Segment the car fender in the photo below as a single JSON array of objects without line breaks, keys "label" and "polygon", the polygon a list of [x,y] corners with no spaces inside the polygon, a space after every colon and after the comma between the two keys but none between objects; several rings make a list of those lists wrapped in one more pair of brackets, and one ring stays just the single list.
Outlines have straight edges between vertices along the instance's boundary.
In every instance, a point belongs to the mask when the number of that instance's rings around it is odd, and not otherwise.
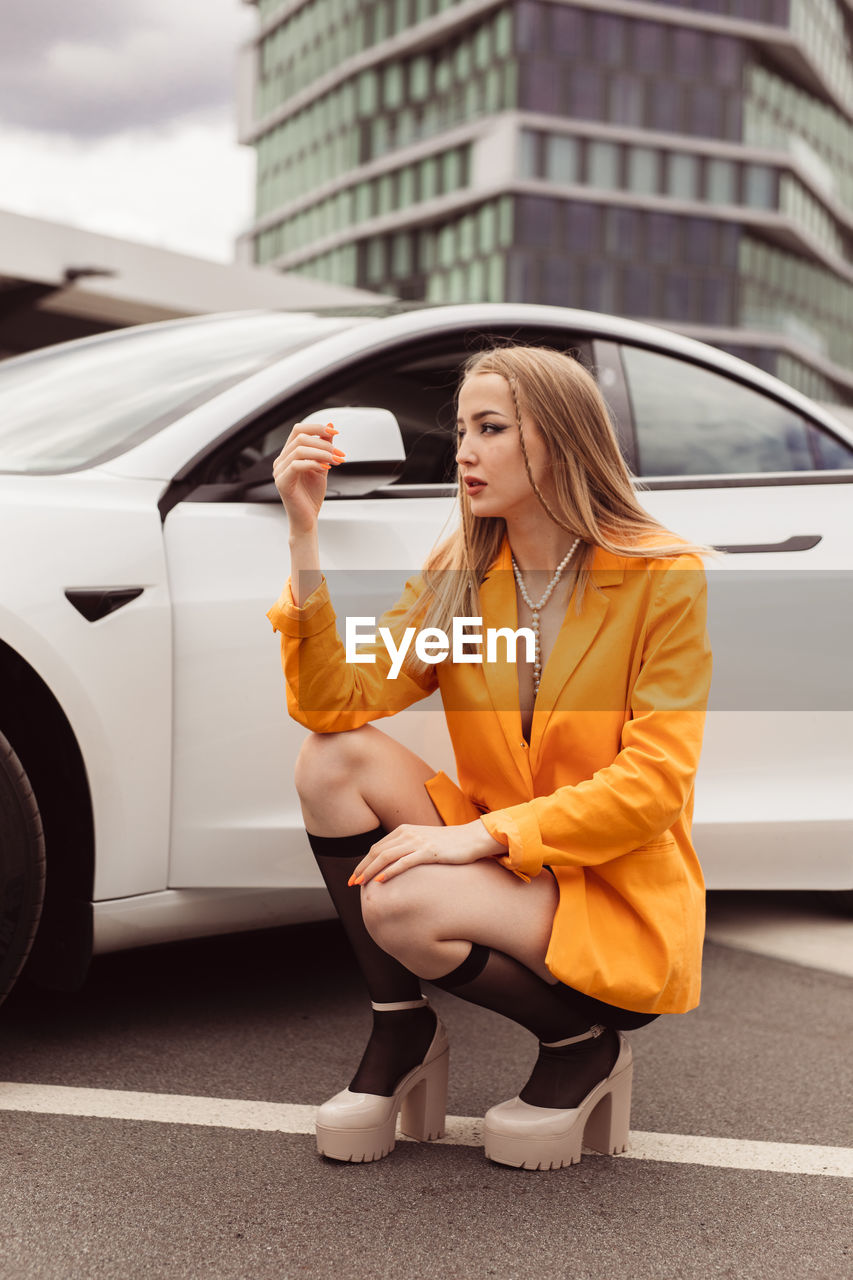
[{"label": "car fender", "polygon": [[[95,898],[112,898],[166,888],[168,873],[172,743],[171,738],[172,678],[171,610],[157,499],[163,486],[149,482],[115,481],[92,472],[61,476],[0,476],[0,545],[6,549],[1,566],[0,639],[25,660],[53,693],[69,722],[80,749],[90,787],[96,850]],[[98,620],[88,621],[66,597],[66,590],[141,587],[140,595]]]}]

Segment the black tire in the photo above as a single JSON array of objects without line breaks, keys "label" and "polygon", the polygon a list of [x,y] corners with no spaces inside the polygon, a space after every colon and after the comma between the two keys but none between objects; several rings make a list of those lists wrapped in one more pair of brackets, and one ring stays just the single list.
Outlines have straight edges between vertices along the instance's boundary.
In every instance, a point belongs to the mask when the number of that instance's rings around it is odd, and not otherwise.
[{"label": "black tire", "polygon": [[41,818],[36,798],[20,761],[6,738],[0,733],[0,1002],[8,995],[25,962],[34,940],[41,913],[45,882],[45,846]]}]

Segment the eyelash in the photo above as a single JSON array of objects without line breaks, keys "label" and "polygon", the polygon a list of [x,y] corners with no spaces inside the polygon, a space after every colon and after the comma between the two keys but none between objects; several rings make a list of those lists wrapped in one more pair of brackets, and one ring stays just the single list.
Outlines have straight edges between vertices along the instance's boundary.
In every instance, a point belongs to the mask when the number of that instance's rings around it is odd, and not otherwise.
[{"label": "eyelash", "polygon": [[[505,426],[487,422],[481,423],[480,432],[482,434],[488,431],[499,434],[507,429]],[[457,433],[457,438],[460,442],[466,434],[464,430],[459,430]]]}]

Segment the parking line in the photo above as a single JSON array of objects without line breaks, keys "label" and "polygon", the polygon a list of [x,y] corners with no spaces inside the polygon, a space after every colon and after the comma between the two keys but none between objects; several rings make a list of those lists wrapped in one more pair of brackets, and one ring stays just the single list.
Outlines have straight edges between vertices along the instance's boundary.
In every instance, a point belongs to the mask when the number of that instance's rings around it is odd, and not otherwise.
[{"label": "parking line", "polygon": [[[316,1106],[259,1101],[17,1083],[0,1083],[0,1111],[7,1111],[189,1125],[296,1134],[313,1134]],[[853,1177],[853,1148],[631,1131],[631,1149],[618,1158],[691,1164],[712,1167],[849,1178]],[[482,1146],[482,1119],[452,1116],[447,1119],[447,1133],[439,1145]]]}]

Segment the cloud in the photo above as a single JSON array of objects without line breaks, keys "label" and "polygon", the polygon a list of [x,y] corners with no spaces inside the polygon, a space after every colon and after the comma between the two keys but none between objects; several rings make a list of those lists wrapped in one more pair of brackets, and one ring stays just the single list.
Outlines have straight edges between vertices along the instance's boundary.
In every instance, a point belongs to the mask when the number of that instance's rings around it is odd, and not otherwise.
[{"label": "cloud", "polygon": [[53,133],[0,129],[0,207],[23,214],[77,225],[99,232],[220,261],[233,261],[235,237],[250,223],[254,180],[254,154],[249,148],[236,146],[230,109],[220,113],[220,118],[186,120],[158,130],[140,130],[106,138],[79,140]]},{"label": "cloud", "polygon": [[0,51],[0,120],[15,128],[89,139],[103,138],[140,127],[157,127],[184,118],[234,110],[237,47],[253,31],[257,16],[239,0],[87,0],[82,4],[59,0],[4,0],[4,33]]}]

